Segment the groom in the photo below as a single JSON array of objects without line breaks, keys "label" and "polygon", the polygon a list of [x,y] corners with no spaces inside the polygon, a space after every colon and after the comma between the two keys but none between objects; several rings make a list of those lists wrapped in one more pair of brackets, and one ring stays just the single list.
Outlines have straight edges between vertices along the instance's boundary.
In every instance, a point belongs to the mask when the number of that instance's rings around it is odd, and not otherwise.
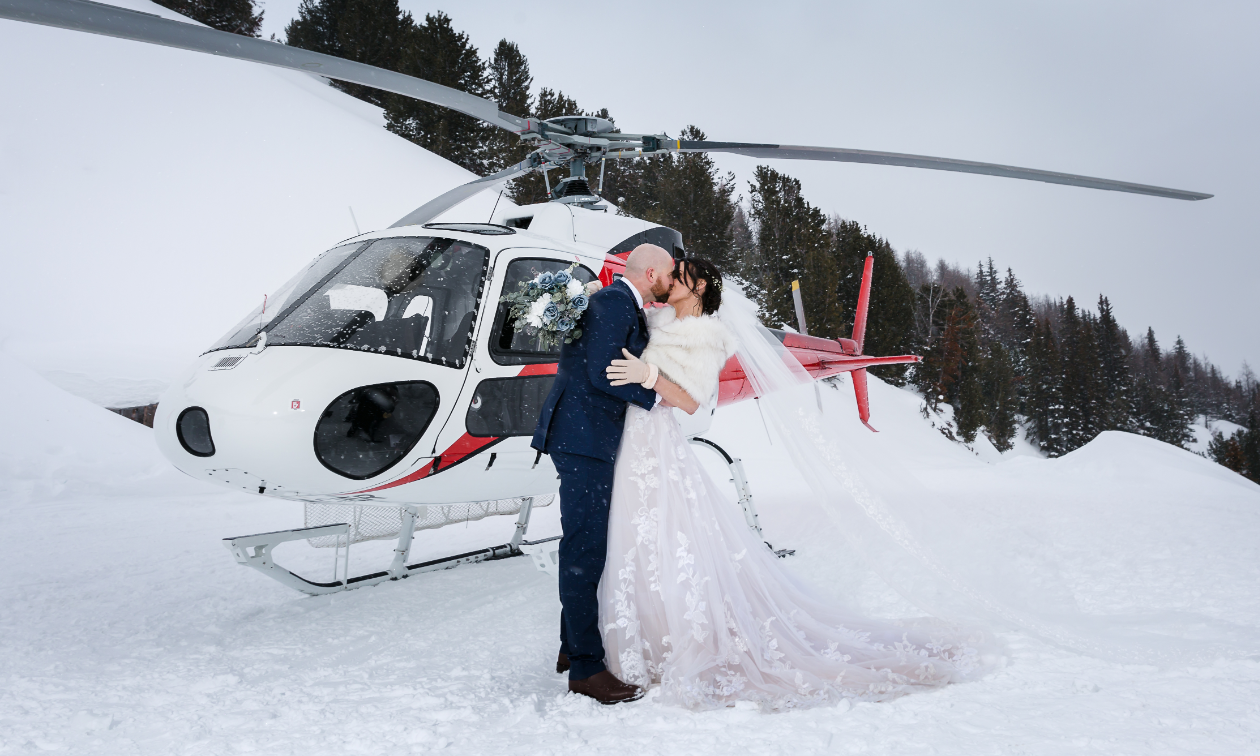
[{"label": "groom", "polygon": [[648,344],[648,330],[643,311],[644,302],[664,302],[672,286],[673,257],[659,246],[646,244],[636,247],[627,258],[624,277],[592,295],[581,322],[582,336],[562,347],[556,380],[543,406],[531,446],[550,455],[560,477],[560,507],[563,535],[559,548],[559,592],[562,605],[560,654],[556,671],[569,670],[569,690],[610,705],[643,697],[642,688],[624,683],[606,669],[599,622],[597,590],[606,559],[608,521],[614,473],[614,461],[620,443],[628,402],[650,411],[657,395],[637,382],[613,387],[604,370],[627,349],[637,357]]}]

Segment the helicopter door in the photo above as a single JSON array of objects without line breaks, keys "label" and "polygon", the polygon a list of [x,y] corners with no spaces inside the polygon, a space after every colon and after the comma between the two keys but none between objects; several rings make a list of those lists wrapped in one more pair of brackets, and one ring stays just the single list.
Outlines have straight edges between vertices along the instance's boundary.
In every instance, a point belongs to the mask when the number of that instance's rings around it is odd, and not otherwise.
[{"label": "helicopter door", "polygon": [[497,257],[476,341],[471,372],[440,445],[455,443],[455,430],[463,434],[463,440],[470,445],[490,444],[463,466],[469,468],[455,478],[475,480],[480,496],[503,498],[556,492],[558,485],[556,473],[548,457],[539,455],[529,446],[543,404],[554,383],[559,347],[542,349],[537,338],[516,330],[506,306],[498,303],[501,296],[541,273],[572,269],[571,274],[583,284],[597,279],[596,273],[585,265],[574,266],[573,255],[545,249],[515,248],[503,250]]}]

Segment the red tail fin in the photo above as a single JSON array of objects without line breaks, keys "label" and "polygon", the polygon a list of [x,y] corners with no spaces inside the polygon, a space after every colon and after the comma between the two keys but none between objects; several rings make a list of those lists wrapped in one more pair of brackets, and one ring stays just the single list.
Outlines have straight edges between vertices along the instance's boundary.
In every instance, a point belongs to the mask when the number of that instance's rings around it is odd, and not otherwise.
[{"label": "red tail fin", "polygon": [[864,263],[864,268],[854,321],[852,340],[856,342],[858,355],[863,353],[864,335],[866,327],[870,293],[871,279],[873,267],[873,255],[869,251]]},{"label": "red tail fin", "polygon": [[851,372],[855,392],[860,420],[865,426],[873,432],[879,432],[869,424],[870,411],[869,413],[869,395],[866,369],[860,369]]},{"label": "red tail fin", "polygon": [[[856,345],[856,351],[859,355],[863,353],[873,267],[873,254],[868,252],[864,265],[860,291],[855,314],[852,338]],[[873,432],[877,432],[869,423],[869,393],[866,369],[852,371],[852,376],[860,419],[865,426]]]}]

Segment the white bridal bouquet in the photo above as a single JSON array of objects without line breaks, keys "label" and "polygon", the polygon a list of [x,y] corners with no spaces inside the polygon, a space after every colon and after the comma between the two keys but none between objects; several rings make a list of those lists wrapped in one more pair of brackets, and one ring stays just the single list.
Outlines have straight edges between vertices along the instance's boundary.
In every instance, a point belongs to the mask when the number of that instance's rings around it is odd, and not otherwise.
[{"label": "white bridal bouquet", "polygon": [[514,319],[514,329],[538,337],[541,351],[547,351],[561,343],[570,343],[581,335],[579,320],[589,303],[589,296],[603,286],[597,280],[584,285],[573,277],[572,272],[578,263],[574,263],[566,270],[541,273],[531,280],[521,282],[516,292],[503,295],[499,301],[510,305],[509,316]]}]

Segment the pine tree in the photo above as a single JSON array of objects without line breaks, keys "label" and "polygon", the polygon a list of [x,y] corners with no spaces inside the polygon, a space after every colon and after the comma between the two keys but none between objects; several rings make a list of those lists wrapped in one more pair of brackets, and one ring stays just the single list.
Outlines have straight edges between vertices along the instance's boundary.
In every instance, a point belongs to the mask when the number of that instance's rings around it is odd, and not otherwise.
[{"label": "pine tree", "polygon": [[[496,47],[487,67],[489,94],[503,112],[527,118],[533,112],[533,101],[530,91],[533,81],[528,62],[515,43],[502,38]],[[521,162],[530,153],[530,147],[519,139],[516,135],[501,129],[492,129],[486,142],[487,158],[486,171],[496,172]]]},{"label": "pine tree", "polygon": [[[302,0],[298,16],[285,28],[288,45],[394,71],[400,71],[400,51],[410,40],[414,25],[411,15],[400,10],[397,0]],[[353,96],[383,108],[392,95],[370,87],[333,80],[332,85]]]},{"label": "pine tree", "polygon": [[1218,431],[1213,434],[1208,446],[1208,456],[1217,463],[1240,474],[1246,475],[1248,466],[1244,451],[1244,442],[1247,431],[1237,431],[1228,438]]},{"label": "pine tree", "polygon": [[[742,259],[733,254],[733,225],[736,208],[732,198],[735,186],[733,174],[721,175],[709,154],[694,154],[657,156],[629,163],[617,178],[621,212],[675,229],[681,233],[688,253],[710,259],[725,273],[739,275],[743,265]],[[680,132],[683,140],[706,140],[706,134],[692,124]]]},{"label": "pine tree", "polygon": [[1189,428],[1191,419],[1186,404],[1184,387],[1174,361],[1170,359],[1165,362],[1152,328],[1148,328],[1142,352],[1143,371],[1137,383],[1135,413],[1138,423],[1138,431],[1142,434],[1175,445],[1184,447],[1192,438]]},{"label": "pine tree", "polygon": [[1025,406],[1030,422],[1030,432],[1042,451],[1052,457],[1060,456],[1068,450],[1065,443],[1063,425],[1063,402],[1061,396],[1061,383],[1062,371],[1058,346],[1050,321],[1042,318],[1037,324],[1029,353],[1029,368]]},{"label": "pine tree", "polygon": [[1100,430],[1132,430],[1134,426],[1132,414],[1133,396],[1133,382],[1129,371],[1130,347],[1129,337],[1117,323],[1109,299],[1100,295],[1097,333],[1099,360],[1099,380],[1101,391],[1098,405]]},{"label": "pine tree", "polygon": [[823,213],[803,199],[800,181],[765,166],[757,166],[750,186],[751,214],[755,224],[758,253],[754,267],[746,269],[746,277],[768,323],[796,325],[796,318],[791,289],[792,280],[800,280],[809,333],[835,339],[841,335],[842,314],[836,294],[839,278]]},{"label": "pine tree", "polygon": [[250,37],[259,37],[264,12],[258,9],[254,0],[155,0],[159,4],[201,23],[218,30]]},{"label": "pine tree", "polygon": [[[489,161],[486,149],[492,127],[477,119],[446,108],[395,95],[388,95],[385,102],[387,129],[479,175],[486,174]],[[467,35],[454,29],[450,17],[440,12],[426,15],[424,24],[414,25],[401,54],[400,72],[481,97],[489,96],[486,67]]]},{"label": "pine tree", "polygon": [[[827,223],[833,237],[833,250],[840,272],[837,296],[843,312],[842,331],[846,335],[852,332],[863,271],[868,253],[874,257],[864,348],[865,354],[882,355],[906,354],[914,348],[915,296],[894,251],[888,242],[869,233],[859,223],[834,217]],[[905,384],[906,366],[895,365],[871,369],[872,373],[897,385]]]},{"label": "pine tree", "polygon": [[1062,370],[1061,393],[1064,410],[1064,444],[1067,452],[1089,443],[1100,431],[1099,414],[1099,398],[1102,393],[1099,380],[1098,347],[1090,319],[1077,310],[1073,297],[1069,296],[1065,302],[1060,327],[1060,346]]},{"label": "pine tree", "polygon": [[1250,411],[1248,416],[1246,430],[1240,443],[1243,468],[1243,473],[1254,482],[1260,483],[1260,413],[1257,409],[1258,399],[1257,395],[1253,392]]},{"label": "pine tree", "polygon": [[984,371],[981,382],[987,410],[984,423],[986,435],[999,452],[1011,450],[1018,428],[1017,414],[1019,401],[1014,384],[1014,367],[1009,353],[998,340],[990,344],[989,352],[984,364]]}]

